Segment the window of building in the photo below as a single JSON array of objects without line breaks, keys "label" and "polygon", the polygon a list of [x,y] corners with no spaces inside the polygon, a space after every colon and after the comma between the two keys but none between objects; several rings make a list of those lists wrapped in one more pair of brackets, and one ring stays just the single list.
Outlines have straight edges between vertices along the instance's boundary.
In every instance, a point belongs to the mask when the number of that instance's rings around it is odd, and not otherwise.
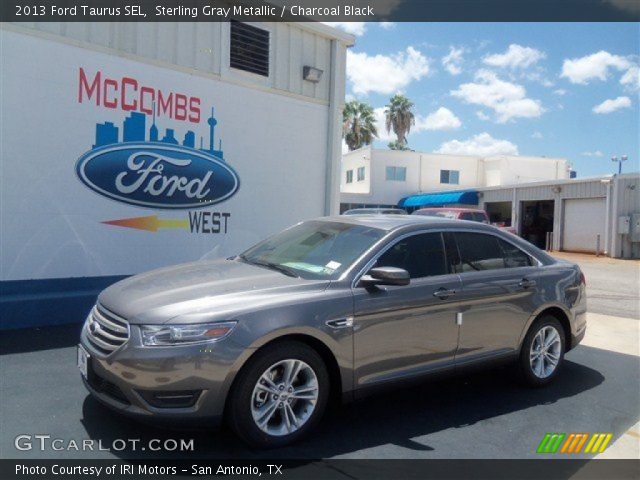
[{"label": "window of building", "polygon": [[230,23],[231,32],[230,41],[230,67],[265,76],[269,76],[269,31],[244,23],[232,20]]},{"label": "window of building", "polygon": [[347,171],[346,172],[346,183],[353,183],[353,170],[349,170]]},{"label": "window of building", "polygon": [[459,171],[455,170],[440,170],[440,184],[459,184]]},{"label": "window of building", "polygon": [[375,265],[379,267],[394,267],[401,268],[409,272],[411,278],[419,278],[438,275],[443,275],[448,273],[445,259],[445,251],[441,233],[426,233],[413,235],[399,241],[380,256]]},{"label": "window of building", "polygon": [[361,181],[365,180],[365,167],[359,167],[357,170],[357,181]]},{"label": "window of building", "polygon": [[402,167],[386,166],[386,181],[406,181],[406,167]]}]

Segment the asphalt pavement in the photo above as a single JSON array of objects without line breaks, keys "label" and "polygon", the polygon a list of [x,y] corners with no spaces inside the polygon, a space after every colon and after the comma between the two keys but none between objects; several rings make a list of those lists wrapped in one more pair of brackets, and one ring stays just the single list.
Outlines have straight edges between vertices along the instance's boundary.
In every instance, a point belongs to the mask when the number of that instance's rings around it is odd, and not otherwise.
[{"label": "asphalt pavement", "polygon": [[587,285],[588,308],[590,312],[621,317],[640,319],[640,260],[613,259],[606,257],[598,257],[594,255],[553,252],[553,256],[569,260],[578,263],[585,274]]}]

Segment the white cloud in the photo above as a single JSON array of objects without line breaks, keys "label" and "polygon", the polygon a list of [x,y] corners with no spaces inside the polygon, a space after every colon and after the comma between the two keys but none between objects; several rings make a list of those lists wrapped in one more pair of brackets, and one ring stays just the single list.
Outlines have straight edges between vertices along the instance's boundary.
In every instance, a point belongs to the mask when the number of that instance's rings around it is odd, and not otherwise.
[{"label": "white cloud", "polygon": [[592,152],[588,151],[582,152],[581,156],[592,157],[601,157],[604,155],[602,151],[598,150]]},{"label": "white cloud", "polygon": [[542,139],[543,137],[542,133],[538,131],[535,131],[531,136],[531,138],[536,139]]},{"label": "white cloud", "polygon": [[637,65],[632,65],[620,79],[620,83],[628,90],[634,92],[640,90],[640,67]]},{"label": "white cloud", "polygon": [[505,123],[516,118],[538,118],[544,111],[540,102],[526,97],[526,89],[522,86],[499,79],[495,73],[487,70],[480,70],[475,77],[475,83],[468,83],[460,85],[458,89],[450,92],[452,96],[458,98],[467,103],[487,107],[493,110],[498,123]]},{"label": "white cloud", "polygon": [[631,108],[631,101],[629,97],[621,96],[614,99],[610,99],[606,100],[600,104],[593,107],[593,112],[599,114],[608,114],[620,109],[625,108]]},{"label": "white cloud", "polygon": [[485,132],[474,136],[466,140],[453,140],[443,143],[435,153],[466,155],[492,156],[497,155],[518,155],[518,147],[514,144],[506,140],[495,139],[489,134]]},{"label": "white cloud", "polygon": [[399,52],[394,55],[380,55],[370,56],[366,53],[357,53],[347,50],[347,76],[353,85],[353,93],[358,94],[367,94],[371,92],[386,94],[391,94],[403,89],[413,81],[419,80],[429,74],[429,60],[418,50],[410,46],[403,52]]},{"label": "white cloud", "polygon": [[490,117],[482,111],[476,111],[476,116],[481,120],[485,121],[489,121],[490,119]]},{"label": "white cloud", "polygon": [[562,70],[561,77],[567,78],[571,83],[578,84],[588,84],[591,80],[596,79],[604,81],[608,78],[610,69],[613,68],[619,71],[625,71],[633,66],[632,62],[628,59],[618,55],[614,55],[606,51],[599,51],[599,52],[579,58],[569,59],[564,59]]},{"label": "white cloud", "polygon": [[379,22],[379,26],[384,29],[386,30],[390,30],[395,28],[396,24],[395,22]]},{"label": "white cloud", "polygon": [[462,124],[459,118],[450,110],[444,107],[440,107],[439,109],[424,117],[417,116],[415,126],[416,127],[412,128],[412,132],[418,132],[424,130],[432,131],[451,130],[459,128]]},{"label": "white cloud", "polygon": [[321,22],[327,25],[336,28],[340,29],[350,34],[357,36],[362,36],[366,31],[366,22]]},{"label": "white cloud", "polygon": [[496,54],[488,55],[483,58],[483,62],[487,65],[494,67],[517,69],[520,68],[527,68],[541,60],[546,58],[546,54],[543,52],[534,48],[526,47],[516,44],[511,44],[505,52],[501,54]]},{"label": "white cloud", "polygon": [[562,96],[566,95],[567,91],[564,89],[557,89],[552,92],[556,95],[561,96]]},{"label": "white cloud", "polygon": [[444,68],[448,72],[452,75],[459,75],[462,71],[463,55],[466,51],[462,48],[457,48],[451,45],[448,55],[444,56],[441,61]]}]

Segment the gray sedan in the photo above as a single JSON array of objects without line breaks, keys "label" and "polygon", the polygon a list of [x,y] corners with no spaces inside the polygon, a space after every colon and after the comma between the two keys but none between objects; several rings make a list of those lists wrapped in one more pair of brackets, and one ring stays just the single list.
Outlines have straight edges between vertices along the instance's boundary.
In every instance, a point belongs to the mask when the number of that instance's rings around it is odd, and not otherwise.
[{"label": "gray sedan", "polygon": [[84,324],[77,360],[86,386],[97,399],[117,411],[151,421],[169,420],[215,426],[223,417],[240,437],[254,446],[272,447],[285,445],[305,435],[319,422],[330,398],[352,400],[383,387],[475,366],[509,362],[517,365],[524,382],[538,388],[557,378],[565,353],[579,343],[586,331],[585,277],[575,264],[558,261],[519,238],[484,224],[430,217],[392,215],[323,217],[295,225],[232,258],[179,265],[130,277],[104,290]]}]

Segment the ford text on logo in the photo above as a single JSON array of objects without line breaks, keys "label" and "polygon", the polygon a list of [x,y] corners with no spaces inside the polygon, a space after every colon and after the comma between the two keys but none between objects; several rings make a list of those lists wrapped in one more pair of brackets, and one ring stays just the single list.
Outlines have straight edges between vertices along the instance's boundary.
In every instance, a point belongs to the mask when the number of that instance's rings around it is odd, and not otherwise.
[{"label": "ford text on logo", "polygon": [[77,173],[82,182],[97,193],[125,203],[145,207],[167,209],[181,209],[202,207],[221,202],[233,196],[239,187],[239,179],[234,170],[224,162],[204,152],[178,145],[155,144],[147,142],[117,144],[92,150],[84,154],[79,160],[76,166]]}]

